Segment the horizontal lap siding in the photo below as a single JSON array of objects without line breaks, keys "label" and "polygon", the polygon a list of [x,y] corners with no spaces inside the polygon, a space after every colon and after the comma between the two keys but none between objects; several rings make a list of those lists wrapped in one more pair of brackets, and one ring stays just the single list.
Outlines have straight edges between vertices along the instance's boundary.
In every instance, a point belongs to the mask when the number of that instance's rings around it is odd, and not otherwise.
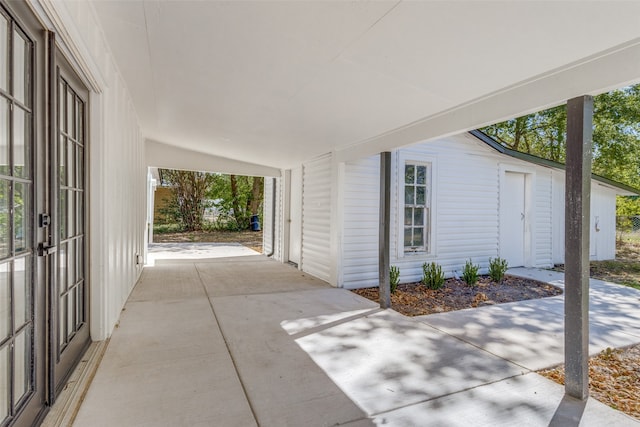
[{"label": "horizontal lap siding", "polygon": [[[498,256],[500,163],[517,164],[534,169],[535,178],[532,198],[533,264],[542,268],[564,260],[564,172],[533,165],[500,155],[468,135],[460,135],[395,151],[392,158],[391,240],[391,264],[400,267],[402,283],[421,280],[423,262],[438,262],[447,276],[460,275],[466,260],[470,258],[486,272],[489,259]],[[348,288],[378,286],[378,254],[379,156],[347,163],[345,167],[344,186],[344,213],[342,251],[342,284]],[[402,209],[399,205],[399,170],[401,159],[420,161],[433,161],[434,180],[432,214],[435,226],[432,242],[432,254],[407,254],[398,257],[397,245],[402,243],[400,228]],[[601,232],[591,234],[596,240],[598,258],[606,257],[615,249],[615,196],[613,191],[594,183],[595,198],[592,215],[598,215]]]},{"label": "horizontal lap siding", "polygon": [[347,288],[356,288],[378,286],[378,235],[379,213],[379,156],[374,156],[369,158],[346,163],[344,178],[344,202],[343,206],[344,218],[342,268],[342,278],[343,286]]},{"label": "horizontal lap siding", "polygon": [[[447,276],[452,276],[455,270],[459,276],[466,259],[471,258],[486,269],[489,257],[495,257],[497,253],[498,207],[498,178],[497,157],[484,147],[466,136],[457,136],[400,150],[408,160],[422,161],[432,158],[434,168],[433,209],[432,216],[436,221],[432,245],[435,252],[431,255],[408,255],[398,258],[397,243],[402,244],[399,228],[402,211],[398,204],[398,151],[393,153],[392,170],[391,233],[391,264],[401,268],[401,283],[421,280],[423,262],[439,262]],[[369,158],[347,163],[345,170],[344,224],[342,251],[343,255],[343,283],[346,288],[378,286],[379,156]]]},{"label": "horizontal lap siding", "polygon": [[536,175],[536,183],[534,207],[535,235],[535,251],[534,266],[539,267],[549,267],[553,265],[552,256],[552,177],[551,171],[544,168],[537,168]]},{"label": "horizontal lap siding", "polygon": [[552,249],[553,256],[552,260],[554,264],[563,264],[565,248],[564,246],[565,238],[564,232],[565,228],[565,194],[564,190],[565,186],[565,174],[561,171],[553,171],[552,206],[552,213],[553,217],[552,224],[553,229],[552,232]]},{"label": "horizontal lap siding", "polygon": [[331,157],[327,155],[307,163],[303,167],[302,236],[301,265],[302,270],[325,281],[330,281],[330,244],[331,222]]},{"label": "horizontal lap siding", "polygon": [[[435,212],[435,240],[432,240],[433,250],[432,255],[406,255],[398,259],[395,244],[402,244],[398,226],[393,246],[393,263],[401,268],[403,282],[420,280],[422,276],[422,263],[434,261],[441,265],[446,276],[460,275],[465,261],[470,258],[483,268],[487,267],[489,257],[496,257],[498,245],[498,192],[499,188],[497,158],[488,150],[466,135],[461,135],[421,145],[422,150],[408,149],[407,159],[419,158],[421,151],[428,153],[433,151],[435,178],[434,176]],[[400,220],[396,215],[402,213],[395,209],[396,216],[392,215],[394,223]],[[395,169],[394,178],[403,177]],[[396,163],[396,168],[404,166]]]},{"label": "horizontal lap siding", "polygon": [[[616,227],[615,223],[616,207],[616,196],[615,191],[604,187],[597,182],[592,180],[592,186],[590,222],[590,239],[595,239],[595,257],[590,258],[600,260],[613,259],[615,255],[615,249]],[[553,176],[553,248],[553,263],[558,264],[564,263],[565,221],[565,173],[561,171],[554,171]],[[595,216],[599,218],[599,231],[595,231]]]},{"label": "horizontal lap siding", "polygon": [[[434,159],[434,184],[438,187],[432,189],[436,198],[433,205],[436,229],[431,244],[436,251],[435,255],[408,255],[397,258],[397,242],[403,238],[399,235],[398,214],[402,213],[398,204],[398,163],[396,151],[392,165],[391,263],[401,269],[401,282],[418,281],[422,276],[422,263],[435,261],[441,264],[447,276],[452,276],[454,271],[460,274],[465,261],[469,257],[486,269],[489,257],[496,257],[497,243],[498,212],[497,208],[498,186],[497,159],[488,155],[486,150],[462,136],[416,146],[402,150],[409,160],[421,161],[426,156]],[[379,156],[348,163],[345,169],[344,229],[343,238],[343,283],[346,288],[353,288],[378,285],[378,226],[379,204]]]}]

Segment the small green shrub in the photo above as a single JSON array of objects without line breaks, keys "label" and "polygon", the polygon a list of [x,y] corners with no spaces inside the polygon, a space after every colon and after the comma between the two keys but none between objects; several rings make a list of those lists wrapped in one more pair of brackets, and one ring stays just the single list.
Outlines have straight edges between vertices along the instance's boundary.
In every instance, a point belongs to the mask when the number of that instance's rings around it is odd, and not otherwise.
[{"label": "small green shrub", "polygon": [[465,282],[470,286],[476,286],[478,279],[478,274],[479,266],[472,263],[470,258],[465,264],[463,271],[462,277]]},{"label": "small green shrub", "polygon": [[391,266],[390,269],[390,289],[391,293],[395,292],[398,285],[399,284],[400,270],[397,266]]},{"label": "small green shrub", "polygon": [[430,289],[438,289],[442,287],[444,283],[445,279],[443,271],[441,266],[434,262],[430,263],[423,263],[423,274],[422,283]]},{"label": "small green shrub", "polygon": [[493,281],[497,283],[501,283],[504,277],[506,271],[508,267],[507,261],[498,257],[494,259],[490,258],[489,261],[489,275]]}]

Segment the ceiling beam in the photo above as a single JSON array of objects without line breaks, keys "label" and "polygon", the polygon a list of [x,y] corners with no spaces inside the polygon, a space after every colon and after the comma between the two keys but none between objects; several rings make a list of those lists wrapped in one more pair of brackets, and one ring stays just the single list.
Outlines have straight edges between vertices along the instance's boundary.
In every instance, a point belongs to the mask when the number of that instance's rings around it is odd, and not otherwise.
[{"label": "ceiling beam", "polygon": [[146,157],[147,167],[152,167],[218,173],[254,176],[280,177],[281,173],[280,169],[241,161],[190,150],[167,144],[147,139],[145,143]]}]

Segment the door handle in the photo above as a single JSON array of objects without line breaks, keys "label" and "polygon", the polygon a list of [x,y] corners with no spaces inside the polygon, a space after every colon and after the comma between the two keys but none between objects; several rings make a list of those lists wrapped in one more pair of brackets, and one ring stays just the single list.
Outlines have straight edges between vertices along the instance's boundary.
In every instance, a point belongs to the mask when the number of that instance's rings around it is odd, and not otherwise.
[{"label": "door handle", "polygon": [[38,256],[46,256],[54,253],[57,252],[57,246],[53,245],[49,245],[44,243],[39,243],[37,250],[38,254]]},{"label": "door handle", "polygon": [[521,213],[521,220],[524,220],[525,218],[525,214],[523,213]]}]

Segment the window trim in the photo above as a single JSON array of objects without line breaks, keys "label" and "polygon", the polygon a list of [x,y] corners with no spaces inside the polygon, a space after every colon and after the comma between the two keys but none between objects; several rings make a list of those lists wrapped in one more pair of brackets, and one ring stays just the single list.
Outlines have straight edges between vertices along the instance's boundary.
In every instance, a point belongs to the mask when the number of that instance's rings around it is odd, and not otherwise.
[{"label": "window trim", "polygon": [[[396,255],[398,259],[408,257],[425,257],[430,258],[436,255],[435,245],[436,239],[436,189],[437,173],[435,157],[427,155],[422,155],[415,153],[404,153],[399,151],[396,157],[396,171],[395,175],[397,192],[396,203],[396,221],[397,226],[396,237]],[[418,165],[427,167],[428,184],[428,198],[425,206],[429,209],[429,213],[426,219],[425,232],[426,240],[424,250],[405,250],[404,239],[405,183],[404,177],[405,171],[405,167],[409,164]]]}]

